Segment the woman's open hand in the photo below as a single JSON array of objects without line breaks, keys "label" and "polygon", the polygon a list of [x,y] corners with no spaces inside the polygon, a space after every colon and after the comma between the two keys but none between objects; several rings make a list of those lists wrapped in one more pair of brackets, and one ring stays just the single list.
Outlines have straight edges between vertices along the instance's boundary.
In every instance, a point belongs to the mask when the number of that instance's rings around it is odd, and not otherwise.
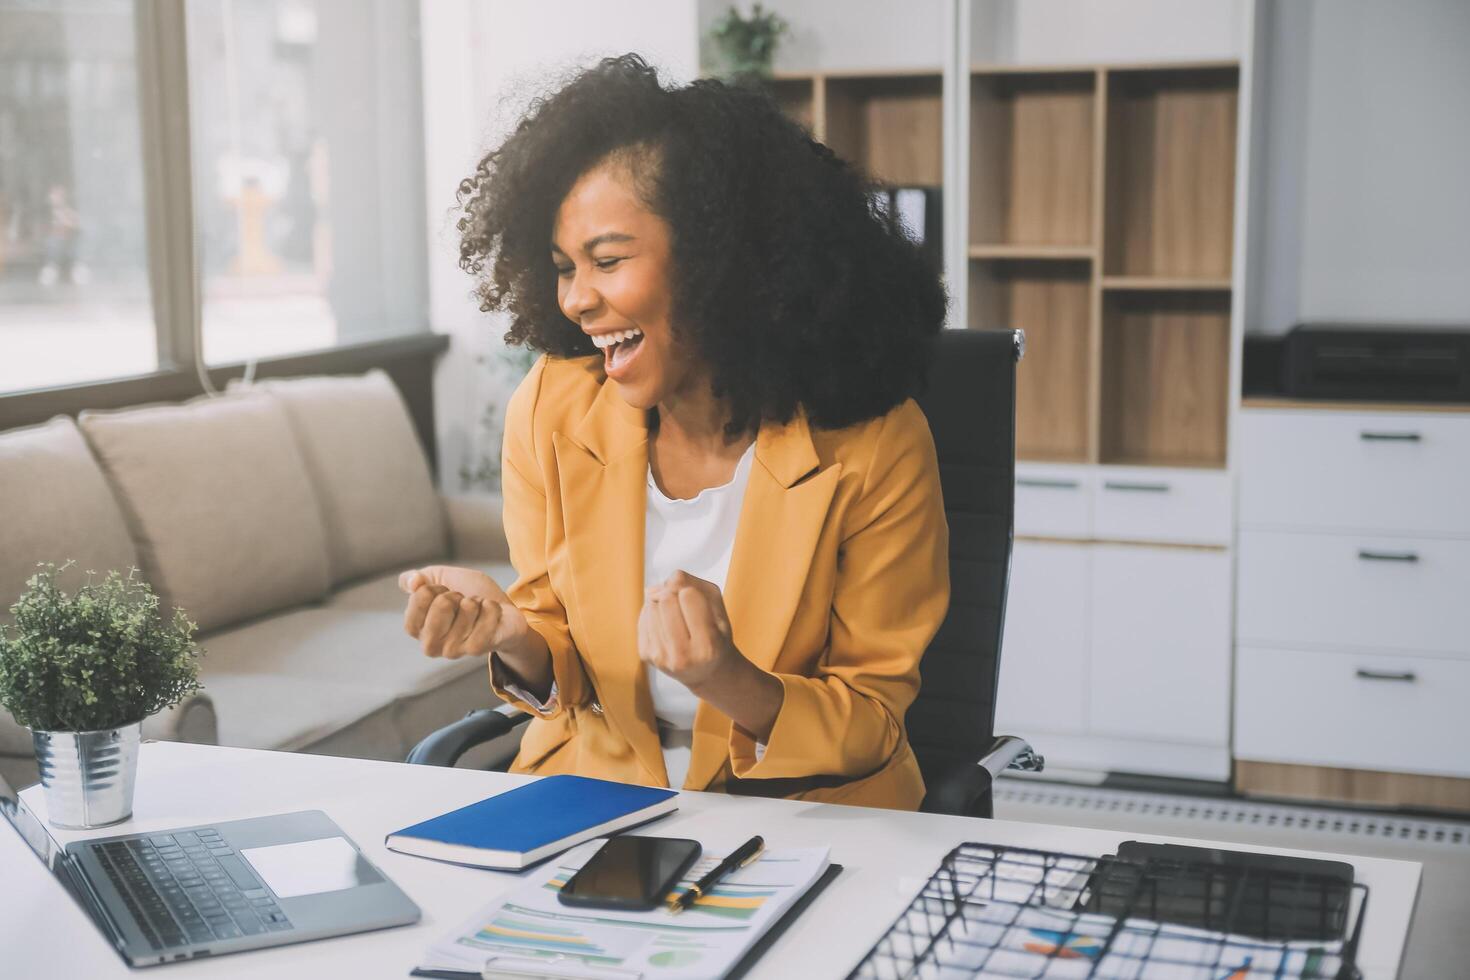
[{"label": "woman's open hand", "polygon": [[425,655],[450,659],[484,654],[522,642],[530,628],[524,616],[495,581],[483,573],[473,569],[438,565],[405,572],[399,578],[400,588],[409,595],[405,616],[405,632],[419,640]]},{"label": "woman's open hand", "polygon": [[719,587],[712,583],[679,570],[663,582],[646,590],[646,598],[638,620],[639,653],[642,660],[683,684],[697,694],[700,688],[723,671],[744,662],[744,658],[733,644],[729,620]]}]

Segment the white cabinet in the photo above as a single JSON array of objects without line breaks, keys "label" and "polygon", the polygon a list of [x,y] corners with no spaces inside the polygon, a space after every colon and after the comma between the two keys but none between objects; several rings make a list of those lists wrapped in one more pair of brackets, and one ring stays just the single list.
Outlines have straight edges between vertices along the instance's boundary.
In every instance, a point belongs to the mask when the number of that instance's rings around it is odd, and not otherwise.
[{"label": "white cabinet", "polygon": [[1238,758],[1264,762],[1448,776],[1470,776],[1470,587],[1470,413],[1439,412],[1248,409],[1241,413],[1241,524],[1239,548],[1234,752]]},{"label": "white cabinet", "polygon": [[1470,662],[1459,658],[1415,657],[1244,647],[1238,651],[1236,750],[1241,757],[1262,761],[1464,777],[1470,776],[1470,734],[1464,721],[1466,692],[1470,690]]},{"label": "white cabinet", "polygon": [[1014,547],[997,704],[997,732],[1025,736],[1054,766],[1214,779],[1228,776],[1231,576],[1229,554],[1225,549],[1022,539]]},{"label": "white cabinet", "polygon": [[1238,631],[1241,643],[1287,644],[1292,646],[1458,653],[1470,649],[1470,540],[1464,539],[1247,530],[1241,532]]},{"label": "white cabinet", "polygon": [[1016,465],[1015,530],[1018,535],[1087,540],[1227,546],[1232,539],[1231,482],[1229,474],[1220,470],[1195,470],[1161,467],[1035,463],[1022,461]]},{"label": "white cabinet", "polygon": [[1251,409],[1240,413],[1240,522],[1242,527],[1337,531],[1372,531],[1470,535],[1470,415],[1450,413],[1362,412]]},{"label": "white cabinet", "polygon": [[1090,537],[1092,530],[1092,510],[1095,485],[1095,468],[1083,465],[1018,462],[1016,469],[1015,510],[1015,531],[1017,535],[1084,539]]},{"label": "white cabinet", "polygon": [[1159,549],[1136,546],[1097,545],[1093,547],[1090,602],[1091,674],[1089,693],[1091,729],[1101,734],[1150,739],[1173,740],[1223,746],[1227,741],[1230,695],[1230,563],[1226,552],[1200,549]]},{"label": "white cabinet", "polygon": [[1146,467],[1098,466],[1094,509],[1094,532],[1101,540],[1153,542],[1227,546],[1232,536],[1231,491],[1229,474],[1218,470],[1188,470]]},{"label": "white cabinet", "polygon": [[1022,734],[1040,731],[1081,734],[1086,730],[1088,668],[1085,605],[1087,599],[1090,546],[1055,542],[1018,541],[1014,546],[997,702],[997,732]]}]

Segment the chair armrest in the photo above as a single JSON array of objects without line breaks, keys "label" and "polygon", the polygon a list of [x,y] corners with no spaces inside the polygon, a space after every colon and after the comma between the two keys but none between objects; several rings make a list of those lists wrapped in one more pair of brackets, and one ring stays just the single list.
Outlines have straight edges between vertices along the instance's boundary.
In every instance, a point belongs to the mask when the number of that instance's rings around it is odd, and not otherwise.
[{"label": "chair armrest", "polygon": [[923,812],[988,817],[992,814],[991,792],[994,782],[1006,768],[1041,772],[1045,761],[1024,740],[1013,736],[1000,736],[995,739],[990,748],[979,760],[960,759],[937,772],[932,773],[921,808]]},{"label": "chair armrest", "polygon": [[144,720],[142,724],[141,737],[147,739],[213,745],[218,744],[218,719],[214,703],[207,693],[199,692],[186,697],[178,706],[165,709]]},{"label": "chair armrest", "polygon": [[449,527],[451,554],[456,559],[467,559],[485,562],[509,562],[509,548],[503,527],[502,500],[498,495],[478,494],[444,494],[442,498]]},{"label": "chair armrest", "polygon": [[1044,757],[1038,754],[1034,750],[1025,740],[1015,736],[998,736],[988,751],[979,761],[979,766],[987,771],[993,779],[999,778],[1000,773],[1008,769],[1037,772],[1043,771],[1045,762]]},{"label": "chair armrest", "polygon": [[510,733],[519,726],[530,721],[531,716],[508,703],[495,708],[472,711],[460,720],[434,732],[418,743],[409,754],[405,762],[412,764],[452,767],[465,752],[474,747]]}]

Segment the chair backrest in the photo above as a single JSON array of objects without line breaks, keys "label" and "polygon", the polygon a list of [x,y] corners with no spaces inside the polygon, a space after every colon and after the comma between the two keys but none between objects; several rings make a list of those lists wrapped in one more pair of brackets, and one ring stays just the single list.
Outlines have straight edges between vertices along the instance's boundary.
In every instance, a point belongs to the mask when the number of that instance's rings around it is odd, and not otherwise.
[{"label": "chair backrest", "polygon": [[993,742],[996,690],[1012,546],[1015,466],[1015,372],[1023,341],[1019,332],[1004,330],[944,330],[939,339],[926,393],[917,399],[926,416],[935,441],[949,532],[950,604],[946,618],[921,661],[921,691],[907,714],[906,730],[926,779],[956,763],[980,759]]}]

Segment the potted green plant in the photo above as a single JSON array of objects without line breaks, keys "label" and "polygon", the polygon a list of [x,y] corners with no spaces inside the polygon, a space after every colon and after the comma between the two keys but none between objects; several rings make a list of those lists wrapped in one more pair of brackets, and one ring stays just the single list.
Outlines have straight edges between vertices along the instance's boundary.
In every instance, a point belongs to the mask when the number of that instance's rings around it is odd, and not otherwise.
[{"label": "potted green plant", "polygon": [[70,596],[58,586],[58,575],[69,566],[44,563],[12,608],[13,624],[0,627],[0,704],[31,731],[51,823],[64,828],[89,828],[117,822],[131,816],[141,721],[198,690],[195,626],[180,609],[166,622],[160,614],[158,598],[133,568],[126,577],[114,570],[98,583],[92,575]]},{"label": "potted green plant", "polygon": [[742,15],[733,4],[712,27],[709,36],[724,62],[726,73],[736,81],[753,82],[769,78],[776,48],[780,40],[789,30],[789,23],[777,14],[764,9],[760,3],[754,3],[748,17]]}]

